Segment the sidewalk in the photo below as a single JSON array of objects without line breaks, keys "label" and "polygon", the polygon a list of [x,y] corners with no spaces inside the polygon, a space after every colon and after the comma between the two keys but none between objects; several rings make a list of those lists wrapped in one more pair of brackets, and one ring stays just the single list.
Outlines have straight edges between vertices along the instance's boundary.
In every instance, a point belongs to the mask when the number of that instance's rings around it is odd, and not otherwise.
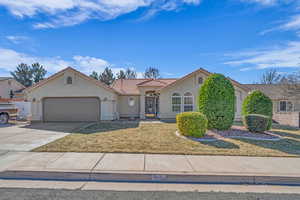
[{"label": "sidewalk", "polygon": [[154,182],[177,183],[221,183],[244,184],[270,184],[293,185],[300,185],[300,158],[264,157],[219,156],[200,156],[178,155],[138,154],[100,153],[45,153],[23,152],[9,152],[0,155],[0,178],[19,179],[50,180],[101,181],[134,182]]}]

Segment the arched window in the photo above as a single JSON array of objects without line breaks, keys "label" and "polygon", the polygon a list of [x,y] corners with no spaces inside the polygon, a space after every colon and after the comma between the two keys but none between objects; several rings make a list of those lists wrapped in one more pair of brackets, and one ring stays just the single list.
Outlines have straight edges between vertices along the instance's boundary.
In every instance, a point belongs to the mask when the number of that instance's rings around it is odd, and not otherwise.
[{"label": "arched window", "polygon": [[188,92],[187,91],[184,95],[184,112],[186,112],[193,111],[194,109],[194,99],[192,93]]},{"label": "arched window", "polygon": [[66,82],[68,84],[72,84],[73,80],[72,82],[72,77],[68,76]]},{"label": "arched window", "polygon": [[181,95],[178,93],[173,93],[172,98],[172,112],[181,112]]},{"label": "arched window", "polygon": [[202,84],[203,82],[203,78],[202,77],[198,77],[198,84]]}]

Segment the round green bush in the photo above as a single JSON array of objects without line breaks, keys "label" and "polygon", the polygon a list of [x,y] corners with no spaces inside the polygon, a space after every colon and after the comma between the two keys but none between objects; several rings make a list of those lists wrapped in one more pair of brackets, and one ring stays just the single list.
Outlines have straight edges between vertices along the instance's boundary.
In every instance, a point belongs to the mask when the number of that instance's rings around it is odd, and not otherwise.
[{"label": "round green bush", "polygon": [[268,130],[269,117],[264,115],[254,114],[249,114],[244,116],[243,121],[246,128],[251,132],[263,132],[267,130]]},{"label": "round green bush", "polygon": [[198,103],[198,110],[206,116],[208,120],[208,128],[210,129],[227,130],[232,126],[235,115],[235,91],[233,86],[231,82],[224,75],[218,74],[213,74],[207,78],[202,86],[199,90]]},{"label": "round green bush", "polygon": [[178,129],[180,133],[181,134],[187,136],[198,137],[202,137],[205,135],[207,128],[207,123],[208,123],[207,119],[204,114],[197,112],[185,112],[177,114],[176,119]]},{"label": "round green bush", "polygon": [[242,107],[242,115],[245,116],[249,114],[257,114],[264,115],[269,117],[267,130],[271,129],[272,124],[273,108],[273,104],[271,99],[263,93],[260,91],[256,90],[252,92],[244,99]]}]

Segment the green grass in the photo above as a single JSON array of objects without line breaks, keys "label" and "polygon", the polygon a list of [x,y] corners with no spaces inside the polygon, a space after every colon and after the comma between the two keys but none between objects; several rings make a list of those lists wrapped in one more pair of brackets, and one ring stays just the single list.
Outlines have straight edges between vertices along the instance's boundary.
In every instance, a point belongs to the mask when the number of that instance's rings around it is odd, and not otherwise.
[{"label": "green grass", "polygon": [[273,133],[283,137],[281,141],[258,141],[243,139],[231,139],[227,138],[223,140],[212,142],[198,142],[178,137],[174,134],[177,128],[175,123],[147,123],[125,122],[105,122],[101,123],[96,123],[85,126],[78,129],[72,134],[36,149],[33,151],[46,152],[109,152],[144,153],[186,154],[201,155],[231,155],[254,156],[300,156],[300,129],[287,128],[282,126],[277,126],[272,131]]}]

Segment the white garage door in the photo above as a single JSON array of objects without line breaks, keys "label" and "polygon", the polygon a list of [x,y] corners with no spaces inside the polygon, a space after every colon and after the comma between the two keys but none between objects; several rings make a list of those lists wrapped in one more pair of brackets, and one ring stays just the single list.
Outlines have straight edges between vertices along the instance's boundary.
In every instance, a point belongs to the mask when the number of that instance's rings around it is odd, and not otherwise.
[{"label": "white garage door", "polygon": [[70,121],[81,122],[92,121],[96,121],[100,120],[100,102],[98,98],[85,98],[66,97],[62,98],[47,98],[43,100],[43,120],[46,122],[56,122],[63,121],[67,122]]}]

